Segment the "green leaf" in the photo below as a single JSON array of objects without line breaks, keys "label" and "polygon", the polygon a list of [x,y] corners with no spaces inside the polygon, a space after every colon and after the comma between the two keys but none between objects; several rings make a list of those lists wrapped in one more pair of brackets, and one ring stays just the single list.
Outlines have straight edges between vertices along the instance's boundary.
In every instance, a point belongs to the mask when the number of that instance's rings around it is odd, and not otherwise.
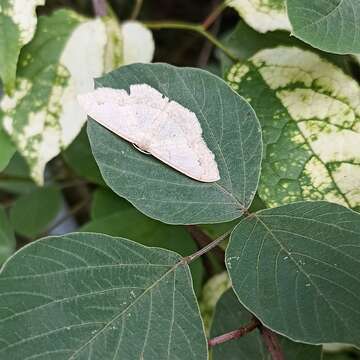
[{"label": "green leaf", "polygon": [[261,320],[268,327],[296,341],[318,344],[332,342],[339,342],[360,345],[360,314],[359,310],[360,294],[360,215],[340,205],[320,201],[318,202],[301,202],[261,211],[241,221],[232,233],[226,255],[226,263],[234,289],[241,303]]},{"label": "green leaf", "polygon": [[16,245],[16,241],[13,228],[6,214],[4,209],[0,206],[0,265],[4,263],[4,262],[15,250]]},{"label": "green leaf", "polygon": [[77,137],[63,153],[65,161],[70,168],[78,175],[89,180],[90,181],[99,185],[105,185],[97,165],[92,154],[85,128],[83,128]]},{"label": "green leaf", "polygon": [[17,153],[15,153],[5,170],[1,172],[0,177],[0,190],[15,194],[21,194],[28,193],[36,189],[37,187],[31,179],[29,173],[29,169],[23,158]]},{"label": "green leaf", "polygon": [[203,135],[207,145],[214,154],[219,168],[221,180],[214,183],[204,183],[193,180],[183,175],[150,156],[146,155],[135,149],[133,145],[110,132],[91,119],[88,125],[88,132],[91,146],[96,160],[105,181],[115,193],[131,202],[138,209],[149,216],[167,223],[180,224],[223,222],[238,218],[250,205],[256,191],[260,167],[262,146],[260,128],[255,114],[250,106],[219,78],[199,69],[179,68],[164,64],[136,64],[125,66],[95,81],[98,87],[109,87],[129,90],[129,84],[146,83],[159,91],[170,99],[178,102],[196,114],[203,131]]},{"label": "green leaf", "polygon": [[131,204],[129,204],[126,200],[121,198],[114,193],[110,190],[106,188],[98,188],[93,194],[91,210],[91,215],[92,219],[96,219],[105,217],[124,210],[131,208]]},{"label": "green leaf", "polygon": [[[188,256],[197,251],[197,246],[189,234],[184,227],[167,225],[149,218],[145,216],[135,209],[129,208],[116,211],[111,215],[97,218],[82,227],[81,231],[90,232],[103,233],[109,235],[126,238],[147,246],[157,247],[171,250],[178,253],[183,256]],[[204,273],[201,261],[197,261],[190,264],[195,288],[198,294],[201,288]],[[124,199],[117,198],[121,205]]]},{"label": "green leaf", "polygon": [[38,184],[43,184],[43,174],[46,163],[57,155],[71,143],[79,132],[87,119],[77,102],[76,94],[89,91],[93,85],[93,77],[101,75],[103,70],[103,54],[107,39],[105,25],[100,19],[88,20],[69,10],[60,10],[49,16],[40,17],[36,34],[33,40],[22,50],[18,67],[16,89],[11,96],[5,96],[0,103],[0,118],[2,117],[3,127],[11,137],[18,150],[29,164],[32,176]]},{"label": "green leaf", "polygon": [[14,154],[16,150],[14,146],[10,140],[7,134],[0,128],[0,150],[1,148],[0,157],[0,171],[7,167],[7,166]]},{"label": "green leaf", "polygon": [[261,33],[277,30],[291,30],[291,26],[286,11],[286,5],[285,0],[231,0],[226,3],[235,9],[248,25]]},{"label": "green leaf", "polygon": [[297,37],[317,48],[330,52],[342,54],[354,53],[352,54],[360,53],[360,2],[357,0],[314,0],[310,1],[296,0],[287,0],[287,6],[288,14],[293,30],[293,34]]},{"label": "green leaf", "polygon": [[60,191],[54,187],[42,187],[28,194],[19,197],[13,206],[10,211],[10,219],[17,233],[27,237],[34,237],[44,231],[49,226],[61,209],[62,199]]},{"label": "green leaf", "polygon": [[124,239],[89,233],[75,233],[60,237],[45,238],[22,249],[7,262],[0,275],[0,356],[5,359],[20,360],[32,357],[47,359],[119,359],[123,360],[144,359],[162,359],[207,360],[207,345],[196,299],[193,291],[189,269],[178,254],[157,248],[148,248]]},{"label": "green leaf", "polygon": [[233,88],[246,98],[254,108],[261,122],[265,146],[259,190],[259,195],[268,206],[275,206],[301,200],[325,200],[338,203],[356,209],[360,209],[360,123],[360,85],[335,66],[311,52],[289,47],[279,47],[260,51],[246,63],[235,65],[228,74],[227,78]]},{"label": "green leaf", "polygon": [[0,77],[3,81],[5,88],[8,93],[14,88],[15,84],[16,70],[20,49],[32,39],[36,28],[37,19],[35,10],[37,6],[45,4],[45,0],[1,0],[0,11],[0,31],[1,35],[0,40]]},{"label": "green leaf", "polygon": [[[239,339],[221,344],[212,349],[212,360],[236,360],[240,359],[245,360],[269,360],[271,356],[263,342],[262,337],[258,331],[254,331]],[[216,306],[213,324],[211,330],[211,337],[218,336],[237,329],[248,324],[252,319],[252,315],[242,306],[232,290],[229,290],[222,295]],[[279,341],[285,360],[320,360],[322,350],[321,346],[312,346],[294,342],[284,337],[279,336]]]}]

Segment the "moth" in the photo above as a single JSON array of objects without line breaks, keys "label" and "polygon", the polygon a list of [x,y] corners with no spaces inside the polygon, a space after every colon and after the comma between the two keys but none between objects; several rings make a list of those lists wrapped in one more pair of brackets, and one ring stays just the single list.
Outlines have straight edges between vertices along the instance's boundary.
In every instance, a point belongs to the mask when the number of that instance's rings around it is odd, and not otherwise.
[{"label": "moth", "polygon": [[103,87],[77,97],[81,106],[90,117],[109,130],[126,140],[132,143],[142,151],[149,153],[169,166],[193,179],[204,182],[214,182],[220,179],[218,167],[213,153],[207,146],[202,136],[202,129],[196,114],[177,102],[167,98],[157,90],[146,84],[135,84],[130,86],[129,93],[125,90]]}]

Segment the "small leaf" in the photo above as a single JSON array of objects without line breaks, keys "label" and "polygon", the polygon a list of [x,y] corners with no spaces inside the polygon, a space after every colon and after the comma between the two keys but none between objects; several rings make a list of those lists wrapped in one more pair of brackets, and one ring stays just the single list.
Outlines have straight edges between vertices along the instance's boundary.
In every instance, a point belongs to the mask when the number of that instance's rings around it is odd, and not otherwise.
[{"label": "small leaf", "polygon": [[261,211],[241,221],[232,233],[226,255],[226,263],[234,289],[241,303],[261,320],[268,327],[296,341],[315,344],[331,342],[340,342],[359,345],[360,321],[359,303],[360,299],[360,215],[340,205],[320,201],[318,202],[301,202]]},{"label": "small leaf", "polygon": [[313,53],[296,48],[279,47],[260,51],[246,63],[235,65],[228,74],[227,78],[233,88],[246,98],[254,108],[262,124],[265,152],[259,189],[259,195],[269,207],[301,200],[325,200],[338,203],[356,209],[360,209],[360,134],[360,88],[358,83],[335,66]]},{"label": "small leaf", "polygon": [[[167,225],[149,218],[127,204],[127,208],[119,209],[111,214],[106,216],[97,218],[82,227],[81,231],[90,232],[103,233],[109,235],[126,238],[147,246],[157,247],[170,250],[178,253],[183,256],[190,255],[198,250],[197,246],[187,231],[183,227]],[[197,261],[190,264],[196,292],[199,293],[201,289],[203,278],[203,267],[201,262]],[[115,195],[121,205],[125,201]],[[106,206],[105,201],[101,203]],[[100,211],[96,211],[98,215]]]},{"label": "small leaf", "polygon": [[[239,360],[267,360],[271,358],[267,348],[264,345],[262,338],[258,330],[254,331],[239,339],[227,342],[214,347],[212,351],[212,360]],[[229,290],[222,295],[216,306],[213,324],[211,330],[211,337],[218,336],[237,329],[250,323],[252,319],[252,315],[242,306],[232,290]],[[282,336],[278,336],[280,346],[286,360],[319,360],[323,358],[321,356],[322,350],[321,346],[313,346],[294,342]]]},{"label": "small leaf", "polygon": [[1,171],[6,168],[9,162],[13,156],[16,150],[14,146],[10,140],[8,136],[0,127],[0,150],[1,148],[0,157],[0,171]]},{"label": "small leaf", "polygon": [[34,237],[46,229],[55,218],[61,209],[62,199],[60,191],[53,187],[42,187],[28,194],[19,197],[13,206],[10,211],[10,218],[17,233],[27,237]]},{"label": "small leaf", "polygon": [[94,221],[94,219],[102,218],[127,209],[131,208],[131,204],[129,204],[126,200],[121,198],[107,188],[98,188],[93,194],[91,210],[91,217]]},{"label": "small leaf", "polygon": [[119,359],[123,360],[152,359],[207,360],[207,345],[196,299],[193,291],[189,269],[178,254],[157,248],[148,248],[124,239],[89,233],[75,233],[60,237],[45,238],[22,249],[7,262],[0,275],[0,356],[5,359],[19,360],[32,357],[58,359]]},{"label": "small leaf", "polygon": [[13,228],[6,214],[4,209],[0,206],[0,267],[4,262],[15,250],[16,245],[16,241]]},{"label": "small leaf", "polygon": [[360,2],[357,0],[340,0],[322,1],[314,0],[310,1],[296,0],[287,0],[287,5],[288,15],[293,28],[293,34],[297,37],[313,46],[329,52],[343,54],[354,53],[352,54],[360,53]]},{"label": "small leaf", "polygon": [[35,32],[37,21],[35,10],[37,6],[45,4],[45,0],[1,0],[0,11],[0,32],[1,36],[0,41],[0,77],[3,81],[7,93],[11,92],[15,85],[16,70],[20,49],[32,39]]},{"label": "small leaf", "polygon": [[98,167],[96,163],[92,154],[88,138],[86,132],[85,128],[83,128],[75,140],[69,145],[67,149],[63,152],[64,158],[67,164],[76,174],[96,184],[104,186],[105,184],[102,178]]},{"label": "small leaf", "polygon": [[119,69],[95,81],[98,87],[109,87],[129,90],[129,84],[145,83],[156,89],[169,98],[176,101],[195,113],[202,127],[204,139],[209,149],[214,153],[220,172],[221,181],[211,183],[201,183],[179,173],[152,157],[144,154],[134,148],[131,144],[110,132],[92,120],[88,123],[88,132],[91,146],[96,160],[105,181],[115,193],[131,202],[138,209],[149,216],[167,223],[180,224],[222,222],[232,220],[241,216],[245,209],[249,207],[256,191],[260,167],[262,146],[260,128],[255,114],[250,106],[220,79],[209,73],[198,69],[178,68],[164,64],[133,64]]},{"label": "small leaf", "polygon": [[100,19],[88,20],[68,10],[60,10],[49,16],[40,17],[37,31],[33,41],[22,50],[17,73],[17,83],[16,90],[12,96],[5,96],[0,103],[0,117],[3,117],[3,127],[9,133],[19,152],[24,156],[30,167],[32,176],[38,184],[43,184],[43,174],[46,163],[72,142],[87,119],[77,103],[76,94],[91,90],[93,83],[93,78],[102,74],[103,68],[103,53],[107,38],[104,24]]},{"label": "small leaf", "polygon": [[286,11],[286,7],[285,0],[230,0],[228,2],[228,6],[233,7],[246,22],[249,25],[259,32],[263,33],[276,30],[291,30],[291,26]]},{"label": "small leaf", "polygon": [[30,177],[29,172],[30,172],[28,166],[22,157],[17,153],[15,153],[8,165],[0,174],[0,189],[9,193],[16,194],[23,194],[28,193],[36,189],[37,187]]}]

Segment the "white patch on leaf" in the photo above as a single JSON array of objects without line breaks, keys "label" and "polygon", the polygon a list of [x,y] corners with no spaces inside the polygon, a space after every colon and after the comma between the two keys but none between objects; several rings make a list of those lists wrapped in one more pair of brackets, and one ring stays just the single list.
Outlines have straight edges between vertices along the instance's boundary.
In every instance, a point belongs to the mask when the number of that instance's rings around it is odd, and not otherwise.
[{"label": "white patch on leaf", "polygon": [[233,7],[245,21],[246,23],[259,32],[263,33],[276,30],[284,30],[291,31],[291,26],[287,14],[285,4],[285,0],[230,0],[228,2],[228,6]]},{"label": "white patch on leaf", "polygon": [[126,65],[141,62],[146,63],[152,61],[155,47],[153,37],[151,31],[139,22],[135,21],[126,21],[121,27],[122,36],[123,40],[123,64]]},{"label": "white patch on leaf", "polygon": [[79,97],[79,101],[89,116],[114,133],[135,144],[141,149],[148,152],[165,163],[190,177],[203,182],[213,182],[220,179],[218,168],[213,154],[207,146],[202,136],[201,126],[195,114],[180,104],[163,96],[160,92],[146,84],[130,85],[130,95],[124,90],[108,88],[99,88],[88,94]]}]

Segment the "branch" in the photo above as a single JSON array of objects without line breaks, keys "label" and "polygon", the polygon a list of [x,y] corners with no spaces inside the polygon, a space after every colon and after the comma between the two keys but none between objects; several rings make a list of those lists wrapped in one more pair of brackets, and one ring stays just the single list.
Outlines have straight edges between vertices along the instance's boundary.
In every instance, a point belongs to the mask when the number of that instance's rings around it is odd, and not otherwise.
[{"label": "branch", "polygon": [[218,345],[231,340],[237,339],[251,332],[257,328],[260,324],[260,322],[255,318],[253,318],[249,324],[236,330],[230,332],[219,336],[212,339],[208,340],[208,346],[211,347]]},{"label": "branch", "polygon": [[200,34],[206,38],[215,46],[222,50],[232,61],[237,62],[238,60],[237,56],[233,54],[218,40],[210,33],[204,29],[205,28],[201,25],[191,23],[181,22],[173,21],[175,22],[169,22],[155,21],[153,22],[143,22],[143,25],[153,30],[170,29],[176,29],[192,31],[196,32]]},{"label": "branch", "polygon": [[106,0],[92,0],[94,11],[95,15],[99,17],[106,16],[107,14],[107,7]]},{"label": "branch", "polygon": [[259,330],[262,336],[264,344],[265,344],[273,360],[285,360],[281,347],[279,343],[277,334],[276,334],[269,329],[262,325],[259,325]]}]

